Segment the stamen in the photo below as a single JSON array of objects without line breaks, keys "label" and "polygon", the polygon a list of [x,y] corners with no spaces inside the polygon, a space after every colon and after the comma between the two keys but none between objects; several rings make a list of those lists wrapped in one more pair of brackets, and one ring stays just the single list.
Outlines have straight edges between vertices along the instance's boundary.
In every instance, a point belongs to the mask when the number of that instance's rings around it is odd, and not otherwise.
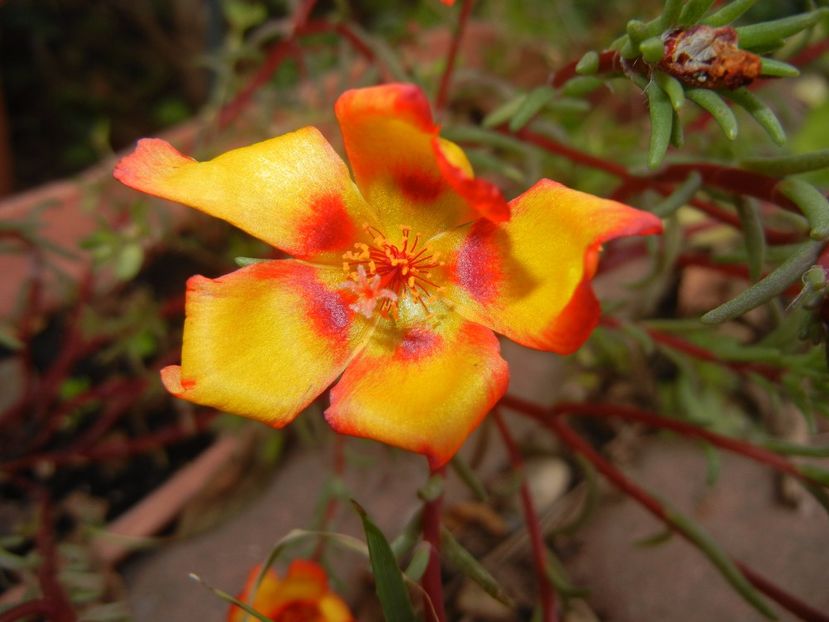
[{"label": "stamen", "polygon": [[409,295],[425,309],[428,317],[433,315],[429,308],[437,299],[431,290],[442,290],[434,281],[433,270],[446,264],[440,260],[440,253],[433,251],[429,245],[421,246],[421,235],[412,232],[411,227],[401,225],[401,241],[399,246],[391,243],[381,231],[367,223],[363,228],[372,240],[372,244],[356,243],[353,250],[343,254],[343,269],[349,280],[345,285],[357,295],[357,300],[350,308],[368,317],[377,311],[384,317],[398,318],[398,304],[402,296]]}]

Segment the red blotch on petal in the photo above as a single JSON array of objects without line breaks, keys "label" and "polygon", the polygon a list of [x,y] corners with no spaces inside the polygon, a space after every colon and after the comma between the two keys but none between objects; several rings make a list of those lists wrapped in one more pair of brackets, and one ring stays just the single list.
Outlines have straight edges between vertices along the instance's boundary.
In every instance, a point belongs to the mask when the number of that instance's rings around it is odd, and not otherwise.
[{"label": "red blotch on petal", "polygon": [[434,201],[440,194],[444,187],[444,180],[440,177],[429,174],[425,172],[412,169],[397,171],[394,176],[394,182],[407,199],[414,202],[427,202]]},{"label": "red blotch on petal", "polygon": [[408,330],[404,333],[403,338],[394,354],[394,358],[410,361],[414,361],[422,359],[428,356],[441,346],[443,340],[441,336],[427,329],[419,328],[413,328]]},{"label": "red blotch on petal", "polygon": [[323,195],[311,202],[309,216],[297,225],[298,233],[298,240],[304,247],[302,254],[306,256],[324,252],[342,250],[350,246],[357,237],[357,228],[346,208],[342,197],[337,195]]},{"label": "red blotch on petal", "polygon": [[483,304],[493,301],[498,295],[499,285],[503,279],[499,248],[497,248],[494,236],[494,225],[490,222],[482,220],[475,223],[457,254],[451,272],[453,280],[467,291],[474,299]]},{"label": "red blotch on petal", "polygon": [[344,331],[348,330],[353,317],[353,312],[349,309],[347,300],[339,291],[330,289],[324,284],[316,280],[314,267],[304,266],[301,270],[294,270],[295,287],[305,301],[307,312],[316,332],[328,339],[337,350],[339,354],[344,354],[347,350],[347,343],[344,337]]},{"label": "red blotch on petal", "polygon": [[450,162],[441,148],[438,139],[434,137],[432,144],[438,166],[444,179],[456,192],[462,196],[469,206],[483,217],[494,222],[502,222],[510,219],[510,208],[499,189],[492,183],[482,179],[469,176],[464,170]]}]

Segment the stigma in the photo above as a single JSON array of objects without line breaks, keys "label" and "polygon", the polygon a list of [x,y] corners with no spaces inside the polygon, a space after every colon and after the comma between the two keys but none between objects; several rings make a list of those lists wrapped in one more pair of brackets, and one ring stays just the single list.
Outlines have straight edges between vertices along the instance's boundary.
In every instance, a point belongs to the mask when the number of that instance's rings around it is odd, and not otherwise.
[{"label": "stigma", "polygon": [[436,295],[443,289],[439,284],[437,270],[445,265],[438,252],[433,250],[428,244],[422,244],[420,234],[413,234],[409,226],[401,227],[401,240],[393,244],[380,230],[365,224],[364,229],[371,239],[372,243],[356,243],[353,250],[343,254],[343,270],[347,275],[346,287],[356,294],[357,300],[350,308],[369,318],[378,313],[383,317],[397,318],[399,303],[407,297],[420,304],[429,313],[429,307],[436,299]]}]

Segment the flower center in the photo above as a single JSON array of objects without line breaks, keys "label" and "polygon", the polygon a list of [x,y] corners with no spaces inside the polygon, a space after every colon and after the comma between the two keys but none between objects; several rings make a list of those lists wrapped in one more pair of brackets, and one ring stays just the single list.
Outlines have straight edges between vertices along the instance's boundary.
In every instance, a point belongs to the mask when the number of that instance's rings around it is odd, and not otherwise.
[{"label": "flower center", "polygon": [[370,318],[377,309],[383,317],[397,317],[399,302],[407,295],[420,304],[429,312],[429,305],[435,301],[435,294],[443,289],[435,282],[433,272],[446,264],[440,260],[440,253],[421,243],[420,234],[412,235],[411,227],[401,226],[402,238],[399,244],[393,244],[376,228],[365,224],[364,228],[372,240],[372,244],[356,243],[354,251],[346,252],[343,256],[343,269],[350,279],[345,285],[357,294],[358,301],[350,307]]}]

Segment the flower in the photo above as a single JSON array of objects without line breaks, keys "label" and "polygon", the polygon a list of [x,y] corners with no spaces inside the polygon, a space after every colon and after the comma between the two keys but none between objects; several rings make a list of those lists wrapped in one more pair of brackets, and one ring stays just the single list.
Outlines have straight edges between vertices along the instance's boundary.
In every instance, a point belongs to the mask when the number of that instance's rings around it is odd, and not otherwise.
[{"label": "flower", "polygon": [[[290,565],[286,576],[282,581],[273,569],[269,569],[262,580],[252,602],[252,608],[275,622],[355,622],[345,602],[336,594],[330,591],[325,571],[316,563],[308,560],[294,560]],[[243,590],[236,599],[247,604],[261,569],[258,565],[251,572]],[[235,622],[252,621],[253,617],[248,615],[237,606],[231,605],[226,622]]]},{"label": "flower", "polygon": [[354,176],[316,128],[308,127],[197,163],[160,139],[144,139],[117,166],[113,175],[124,184],[156,196],[184,203],[226,220],[295,258],[257,263],[216,279],[195,276],[188,280],[182,363],[162,369],[162,382],[173,395],[283,427],[337,379],[325,417],[337,432],[373,439],[426,455],[434,469],[446,463],[507,389],[508,371],[493,330],[531,348],[570,354],[584,342],[598,322],[600,310],[590,284],[603,242],[620,236],[661,232],[661,222],[655,216],[544,179],[508,204],[494,185],[475,177],[460,147],[439,137],[425,94],[412,84],[390,84],[344,92],[335,108]]}]

